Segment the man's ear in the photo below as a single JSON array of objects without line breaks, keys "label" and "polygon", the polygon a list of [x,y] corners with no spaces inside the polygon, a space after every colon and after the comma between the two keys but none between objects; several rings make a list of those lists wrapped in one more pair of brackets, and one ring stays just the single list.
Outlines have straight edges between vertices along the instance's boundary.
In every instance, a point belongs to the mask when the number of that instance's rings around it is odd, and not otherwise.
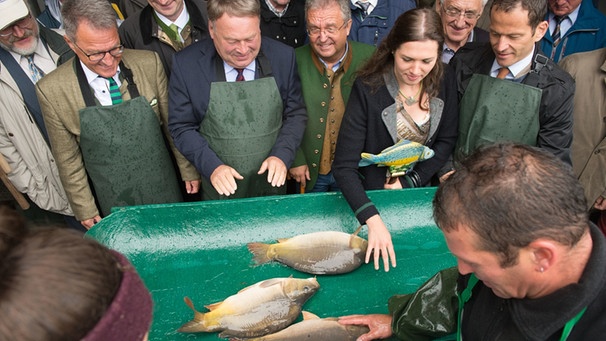
[{"label": "man's ear", "polygon": [[542,272],[550,268],[554,264],[558,257],[557,250],[557,246],[554,241],[546,239],[537,239],[529,244],[528,247],[532,252],[533,260],[539,270],[540,268]]},{"label": "man's ear", "polygon": [[535,30],[534,39],[535,42],[539,42],[543,37],[546,33],[549,27],[549,25],[547,21],[541,21],[537,26]]}]

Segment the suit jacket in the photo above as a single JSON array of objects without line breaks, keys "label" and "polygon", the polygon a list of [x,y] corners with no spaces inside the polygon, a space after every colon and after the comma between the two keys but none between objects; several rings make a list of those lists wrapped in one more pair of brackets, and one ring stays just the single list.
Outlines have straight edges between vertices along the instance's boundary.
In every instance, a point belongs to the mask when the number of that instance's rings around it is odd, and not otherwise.
[{"label": "suit jacket", "polygon": [[[217,54],[212,39],[206,39],[191,45],[175,55],[173,59],[173,70],[169,85],[169,128],[178,149],[188,160],[192,162],[203,176],[208,180],[214,170],[223,163],[216,154],[209,146],[205,138],[201,136],[198,130],[207,110],[210,94],[211,83],[218,81],[216,71]],[[270,155],[280,158],[288,169],[293,161],[297,149],[302,139],[307,117],[305,106],[303,99],[294,51],[291,47],[263,36],[260,51],[269,60],[275,80],[279,89],[284,107],[282,127]],[[260,78],[260,69],[257,57],[257,67],[255,78]]]},{"label": "suit jacket", "polygon": [[[80,60],[75,59],[62,65],[37,83],[36,90],[57,164],[62,182],[75,215],[78,220],[89,219],[99,214],[88,182],[87,173],[83,163],[79,147],[80,129],[79,110],[86,107],[75,72],[74,64]],[[124,65],[132,71],[134,81],[137,85],[140,95],[145,97],[150,103],[155,99],[158,103],[152,106],[162,124],[165,134],[170,137],[166,129],[168,118],[168,99],[167,82],[161,61],[156,53],[148,51],[141,51],[125,49],[122,58]],[[195,170],[176,150],[171,143],[183,180],[194,180],[200,178]],[[130,95],[127,90],[128,83],[125,79],[120,86],[120,91],[124,100],[130,99]]]},{"label": "suit jacket", "polygon": [[599,196],[606,196],[606,64],[606,47],[598,50],[571,55],[563,59],[560,63],[563,69],[567,71],[578,81],[574,99],[574,127],[571,153],[573,170],[578,177],[585,190],[585,195],[590,208]]}]

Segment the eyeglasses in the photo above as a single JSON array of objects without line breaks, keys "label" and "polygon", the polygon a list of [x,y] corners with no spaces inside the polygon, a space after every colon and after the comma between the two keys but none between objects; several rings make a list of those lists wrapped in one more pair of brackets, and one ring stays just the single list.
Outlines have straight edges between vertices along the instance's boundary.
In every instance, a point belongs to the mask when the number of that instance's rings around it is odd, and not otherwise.
[{"label": "eyeglasses", "polygon": [[307,28],[307,32],[310,37],[314,37],[320,35],[322,31],[324,31],[326,35],[333,35],[335,34],[346,26],[349,21],[345,21],[340,27],[330,26],[323,29],[316,27]]},{"label": "eyeglasses", "polygon": [[76,47],[78,47],[82,53],[84,53],[91,62],[96,63],[97,63],[104,59],[105,56],[108,52],[112,57],[117,57],[123,54],[124,50],[124,46],[121,44],[109,50],[101,52],[91,53],[93,54],[88,54],[80,47],[74,42],[73,42]]},{"label": "eyeglasses", "polygon": [[480,16],[481,15],[474,11],[463,11],[457,8],[453,7],[446,7],[448,8],[443,8],[445,14],[453,18],[458,18],[462,15],[467,19],[476,19],[480,17]]},{"label": "eyeglasses", "polygon": [[0,37],[4,38],[9,36],[13,34],[14,28],[16,26],[23,30],[31,29],[32,27],[32,21],[28,20],[31,18],[31,14],[28,14],[28,15],[8,26],[0,31]]}]

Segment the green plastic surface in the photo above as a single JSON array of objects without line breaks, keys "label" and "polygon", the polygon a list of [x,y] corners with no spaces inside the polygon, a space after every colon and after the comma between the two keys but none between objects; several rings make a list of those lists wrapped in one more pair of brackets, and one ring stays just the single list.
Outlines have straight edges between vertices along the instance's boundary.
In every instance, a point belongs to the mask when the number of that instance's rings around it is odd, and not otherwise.
[{"label": "green plastic surface", "polygon": [[[249,242],[262,242],[273,243],[278,238],[286,238],[305,233],[332,230],[352,233],[359,225],[341,193],[305,194],[219,201],[114,208],[111,214],[93,227],[86,235],[126,255],[134,265],[151,292],[154,300],[154,318],[149,340],[221,340],[216,333],[182,334],[175,331],[184,323],[193,318],[193,313],[183,302],[183,296],[189,296],[199,311],[206,312],[204,305],[220,301],[247,286],[268,278],[293,276],[299,278],[313,277],[277,263],[254,266],[251,255],[245,246]],[[321,288],[302,308],[323,317],[387,312],[387,300],[391,295],[412,292],[438,270],[455,265],[455,260],[448,250],[442,235],[432,219],[431,202],[435,193],[435,188],[369,191],[370,198],[374,202],[391,232],[397,257],[397,267],[387,272],[374,270],[373,264],[365,264],[353,272],[344,275],[317,276]],[[367,239],[367,229],[363,228],[361,236]]]}]

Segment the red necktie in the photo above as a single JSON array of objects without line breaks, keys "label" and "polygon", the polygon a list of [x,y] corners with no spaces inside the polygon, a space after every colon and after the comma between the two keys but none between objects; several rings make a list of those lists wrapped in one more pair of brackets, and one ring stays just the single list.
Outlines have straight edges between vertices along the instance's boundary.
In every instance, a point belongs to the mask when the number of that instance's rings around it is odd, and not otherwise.
[{"label": "red necktie", "polygon": [[237,71],[236,82],[245,81],[245,79],[243,73],[244,69],[239,68],[235,68],[235,70]]}]

